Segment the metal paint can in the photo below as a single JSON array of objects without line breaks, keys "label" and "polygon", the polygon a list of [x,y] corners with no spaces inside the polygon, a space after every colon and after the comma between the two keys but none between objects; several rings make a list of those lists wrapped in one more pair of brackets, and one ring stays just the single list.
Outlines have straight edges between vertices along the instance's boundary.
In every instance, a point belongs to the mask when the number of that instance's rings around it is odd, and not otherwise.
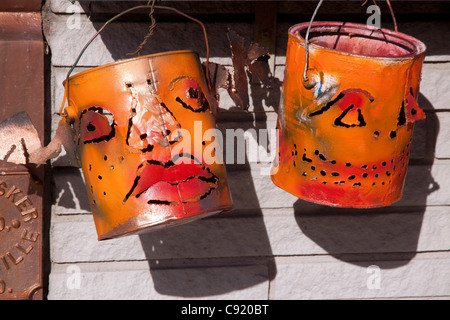
[{"label": "metal paint can", "polygon": [[122,235],[158,229],[187,222],[216,213],[232,209],[232,201],[228,187],[225,167],[220,158],[221,150],[208,133],[214,133],[216,123],[212,108],[216,101],[207,84],[197,53],[190,51],[174,51],[133,58],[94,68],[70,77],[66,84],[69,89],[68,106],[65,111],[76,133],[76,152],[82,168],[99,240],[114,238]]},{"label": "metal paint can", "polygon": [[409,158],[414,122],[426,117],[417,104],[421,71],[426,49],[422,42],[408,35],[384,29],[378,29],[359,24],[336,22],[313,22],[310,27],[308,49],[306,53],[305,39],[310,23],[295,24],[289,31],[285,76],[278,122],[279,134],[279,151],[273,166],[272,180],[279,187],[304,200],[330,206],[364,208],[388,206],[401,198]]}]

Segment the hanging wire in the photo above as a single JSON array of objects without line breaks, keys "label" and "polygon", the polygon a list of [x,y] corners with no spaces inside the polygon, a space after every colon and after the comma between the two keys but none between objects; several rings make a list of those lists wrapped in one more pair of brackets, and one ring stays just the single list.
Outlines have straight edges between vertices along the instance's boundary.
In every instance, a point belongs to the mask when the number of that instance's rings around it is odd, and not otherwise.
[{"label": "hanging wire", "polygon": [[[309,66],[309,38],[310,30],[317,14],[319,9],[321,6],[324,0],[320,0],[316,7],[311,19],[308,27],[307,30],[305,38],[305,66],[303,76],[304,84],[306,88],[310,88],[314,85],[310,82],[310,80],[307,75],[307,71]],[[387,4],[389,7],[391,15],[393,20],[395,31],[398,32],[398,28],[396,18],[393,9],[391,5],[390,0],[386,0]],[[364,6],[368,1],[369,0],[365,0],[363,4],[361,5]],[[375,0],[373,0],[373,4],[377,5]]]},{"label": "hanging wire", "polygon": [[398,32],[398,28],[396,19],[393,9],[391,5],[390,0],[386,0],[388,6],[390,10],[394,25],[394,28],[396,32]]},{"label": "hanging wire", "polygon": [[314,12],[309,25],[307,31],[305,38],[305,67],[303,75],[303,79],[306,86],[310,86],[309,79],[307,75],[307,73],[309,62],[309,42],[308,44],[309,39],[309,35],[312,24],[319,9],[323,2],[323,0],[320,0]]},{"label": "hanging wire", "polygon": [[156,0],[149,0],[147,4],[147,6],[151,6],[149,16],[151,20],[151,24],[148,32],[144,39],[137,49],[137,50],[131,53],[127,53],[127,55],[135,55],[139,53],[147,43],[148,39],[152,36],[156,27],[156,20],[154,17],[154,8]]},{"label": "hanging wire", "polygon": [[85,45],[79,54],[70,70],[68,72],[66,76],[65,87],[65,92],[62,104],[59,113],[62,117],[63,116],[62,112],[66,101],[69,99],[69,78],[71,74],[78,64],[81,58],[89,46],[102,31],[112,22],[118,18],[132,11],[139,9],[145,9],[149,8],[158,9],[162,9],[172,11],[197,23],[202,27],[204,37],[206,46],[206,63],[205,70],[208,86],[211,90],[211,82],[209,72],[209,64],[210,52],[209,43],[205,26],[201,21],[186,14],[176,9],[171,7],[155,5],[154,3],[150,4],[132,7],[116,15],[107,21],[105,23]]}]

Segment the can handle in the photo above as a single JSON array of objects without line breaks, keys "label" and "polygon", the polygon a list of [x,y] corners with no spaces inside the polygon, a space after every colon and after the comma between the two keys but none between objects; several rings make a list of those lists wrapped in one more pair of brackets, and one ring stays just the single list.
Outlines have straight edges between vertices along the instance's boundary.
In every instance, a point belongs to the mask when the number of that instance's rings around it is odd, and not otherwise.
[{"label": "can handle", "polygon": [[[311,19],[308,27],[307,30],[305,38],[305,66],[303,76],[303,85],[308,89],[312,89],[315,85],[314,81],[310,81],[310,80],[307,74],[309,63],[309,42],[308,44],[310,30],[314,21],[316,15],[324,0],[319,0]],[[396,18],[389,0],[386,0],[387,3],[391,13],[392,17],[394,23],[395,31],[398,32]],[[364,5],[367,1],[367,0],[362,4]]]},{"label": "can handle", "polygon": [[85,51],[98,35],[105,29],[107,25],[115,20],[120,17],[130,12],[139,9],[143,9],[152,8],[167,10],[172,11],[193,21],[198,23],[202,28],[205,40],[206,48],[206,63],[205,70],[208,86],[211,90],[211,84],[209,72],[209,62],[210,52],[208,39],[206,29],[204,25],[201,21],[190,16],[174,8],[166,6],[154,5],[149,4],[147,5],[142,5],[133,7],[123,11],[107,21],[85,45],[79,54],[71,68],[68,72],[66,76],[65,87],[65,91],[63,101],[59,113],[62,117],[62,114],[66,100],[69,95],[69,78],[71,74],[77,65]]}]

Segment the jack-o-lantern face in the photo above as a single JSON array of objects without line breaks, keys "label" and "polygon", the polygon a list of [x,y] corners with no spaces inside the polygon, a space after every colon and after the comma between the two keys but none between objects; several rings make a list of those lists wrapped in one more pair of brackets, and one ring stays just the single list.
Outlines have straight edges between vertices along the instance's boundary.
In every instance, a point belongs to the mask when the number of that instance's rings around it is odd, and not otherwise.
[{"label": "jack-o-lantern face", "polygon": [[203,215],[230,209],[231,201],[226,179],[225,167],[218,161],[214,161],[215,153],[203,152],[212,142],[203,140],[205,131],[215,127],[215,119],[210,109],[211,98],[194,53],[177,53],[132,59],[129,63],[112,64],[110,69],[103,67],[79,74],[70,79],[70,105],[76,107],[79,117],[74,123],[78,134],[78,154],[80,158],[99,237],[105,239],[154,226],[158,227],[187,222]]},{"label": "jack-o-lantern face", "polygon": [[[275,184],[305,200],[333,206],[350,207],[374,207],[385,206],[400,199],[407,167],[414,120],[424,119],[425,115],[416,102],[423,56],[418,44],[411,40],[412,52],[417,51],[417,57],[410,57],[410,52],[397,52],[395,48],[391,48],[392,57],[362,56],[339,52],[328,48],[345,47],[343,43],[327,43],[330,32],[339,34],[335,41],[356,41],[351,47],[351,53],[357,53],[358,33],[366,40],[365,27],[357,25],[332,25],[322,38],[319,31],[313,34],[312,43],[319,43],[323,46],[310,46],[310,71],[316,83],[313,88],[303,86],[304,51],[303,40],[299,36],[308,25],[299,25],[291,28],[287,55],[285,81],[283,87],[284,96],[279,114],[279,150],[272,177]],[[375,38],[373,42],[381,41]]]},{"label": "jack-o-lantern face", "polygon": [[[189,78],[181,78],[170,84],[175,95],[167,95],[163,98],[149,87],[149,99],[145,100],[143,106],[138,102],[130,115],[126,143],[135,152],[141,152],[145,154],[145,158],[138,166],[134,182],[124,199],[125,203],[132,197],[143,199],[149,204],[173,206],[181,207],[185,204],[199,201],[208,197],[218,186],[218,177],[198,159],[202,159],[203,153],[196,156],[192,152],[194,145],[187,152],[181,149],[181,153],[173,154],[173,148],[183,142],[185,129],[192,120],[202,122],[201,114],[209,111],[209,105],[197,81]],[[131,84],[127,84],[134,99],[137,99],[136,92]],[[183,119],[178,122],[177,118]],[[183,126],[184,121],[187,125]]]}]

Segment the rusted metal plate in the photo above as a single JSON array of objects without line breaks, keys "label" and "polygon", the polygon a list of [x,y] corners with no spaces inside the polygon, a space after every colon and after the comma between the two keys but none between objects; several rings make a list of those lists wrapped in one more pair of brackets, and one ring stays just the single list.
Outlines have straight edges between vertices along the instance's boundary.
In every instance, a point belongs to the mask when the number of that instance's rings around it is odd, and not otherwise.
[{"label": "rusted metal plate", "polygon": [[42,37],[40,13],[10,13],[0,12],[0,83],[0,122],[8,118],[21,111],[26,111],[37,130],[40,140],[44,141],[44,45]]},{"label": "rusted metal plate", "polygon": [[3,171],[0,174],[0,295],[0,299],[42,299],[42,294],[42,184],[36,183],[30,175],[25,172]]},{"label": "rusted metal plate", "polygon": [[40,11],[42,3],[42,0],[2,0],[0,3],[0,11],[19,12],[35,12]]},{"label": "rusted metal plate", "polygon": [[[43,299],[43,234],[43,194],[44,166],[40,167],[6,163],[3,156],[0,160],[0,300],[7,299]],[[40,7],[42,1],[32,0],[30,1],[1,1],[0,10],[0,122],[23,110],[29,115],[40,141],[44,141],[45,134],[44,113],[44,44],[42,34]]]}]

